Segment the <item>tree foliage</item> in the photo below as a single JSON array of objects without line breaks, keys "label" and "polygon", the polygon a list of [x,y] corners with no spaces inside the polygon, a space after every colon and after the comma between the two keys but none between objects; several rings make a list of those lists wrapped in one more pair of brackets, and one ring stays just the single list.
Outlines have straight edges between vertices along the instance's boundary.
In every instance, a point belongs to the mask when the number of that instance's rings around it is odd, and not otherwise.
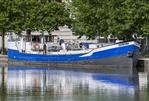
[{"label": "tree foliage", "polygon": [[29,31],[38,30],[45,30],[50,32],[51,31],[55,29],[59,26],[67,25],[69,26],[71,22],[71,20],[69,17],[69,12],[66,8],[64,3],[56,2],[59,0],[0,0],[0,31],[4,37],[5,32],[9,32],[10,31],[18,33],[22,31],[26,31],[31,30]]},{"label": "tree foliage", "polygon": [[[56,2],[56,0],[12,0],[13,2],[14,7],[13,14],[18,16],[11,20],[13,21],[12,25],[18,25],[19,23],[19,29],[24,30],[28,29],[35,30],[46,30],[51,31],[58,27],[58,26],[65,25],[65,24],[68,25],[71,20],[69,18],[69,13],[67,9],[65,9],[65,5],[61,3]],[[20,26],[21,24],[21,28]]]},{"label": "tree foliage", "polygon": [[58,0],[0,0],[0,6],[1,4],[0,11],[0,22],[1,20],[0,27],[2,29],[7,28],[7,32],[9,30],[16,31],[20,31],[29,29],[34,30],[46,30],[50,31],[54,29],[59,26],[64,25],[69,25],[69,24],[71,21],[69,17],[69,13],[67,9],[65,7],[64,3],[55,2]]},{"label": "tree foliage", "polygon": [[73,0],[71,3],[71,4],[70,8],[73,13],[75,24],[73,25],[73,29],[81,35],[85,35],[93,37],[99,35],[106,36],[112,33],[113,34],[116,36],[120,37],[124,37],[124,36],[128,37],[135,33],[143,35],[145,35],[149,33],[149,1],[147,0]]}]

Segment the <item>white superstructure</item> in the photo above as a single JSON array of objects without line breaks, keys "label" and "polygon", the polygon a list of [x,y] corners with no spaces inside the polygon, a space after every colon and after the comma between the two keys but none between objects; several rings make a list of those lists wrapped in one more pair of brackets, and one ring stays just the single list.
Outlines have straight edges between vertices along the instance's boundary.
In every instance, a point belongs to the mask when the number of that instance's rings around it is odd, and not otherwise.
[{"label": "white superstructure", "polygon": [[[79,42],[92,42],[96,43],[97,42],[96,38],[95,40],[87,40],[87,37],[86,36],[82,36],[79,40],[78,37],[80,36],[75,36],[72,31],[71,29],[66,26],[62,26],[64,27],[59,27],[59,30],[55,30],[51,32],[51,35],[54,35],[58,37],[54,39],[56,42],[57,38],[62,39],[63,39],[67,42],[76,42],[74,43]],[[6,50],[8,47],[8,42],[9,36],[7,36],[11,33],[7,33],[5,36],[5,46]],[[36,32],[32,32],[32,35],[37,35],[40,33]],[[12,33],[14,38],[19,37],[14,33]],[[0,43],[3,43],[2,42],[2,38],[0,35]],[[2,44],[0,44],[0,50],[2,46]],[[48,35],[50,33],[44,32]],[[25,34],[25,32],[22,32],[22,34]]]}]

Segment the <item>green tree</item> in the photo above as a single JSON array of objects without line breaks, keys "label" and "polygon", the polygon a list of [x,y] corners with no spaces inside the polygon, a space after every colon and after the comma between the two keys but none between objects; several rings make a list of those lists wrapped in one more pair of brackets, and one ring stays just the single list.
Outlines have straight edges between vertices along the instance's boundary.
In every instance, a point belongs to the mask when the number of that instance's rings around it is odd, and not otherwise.
[{"label": "green tree", "polygon": [[139,33],[143,34],[143,31],[141,30],[143,22],[146,20],[142,19],[143,17],[142,13],[145,12],[141,10],[142,4],[144,2],[137,0],[111,0],[108,7],[110,8],[109,12],[111,17],[110,18],[109,28],[109,32],[112,32],[113,33],[120,38],[121,38],[125,39],[123,38],[131,39],[132,34],[136,33],[141,34]]},{"label": "green tree", "polygon": [[0,0],[0,34],[2,38],[2,46],[1,53],[4,54],[4,46],[5,38],[4,38],[7,30],[9,29],[9,22],[7,8],[7,4],[8,3],[4,2],[8,0]]},{"label": "green tree", "polygon": [[75,22],[73,26],[74,32],[75,30],[77,34],[82,35],[86,35],[90,38],[93,38],[100,35],[105,36],[107,36],[108,30],[108,21],[110,16],[109,15],[107,5],[108,5],[107,2],[109,0],[77,0],[73,1],[70,5],[70,8],[73,13],[74,22]]},{"label": "green tree", "polygon": [[37,22],[35,26],[37,29],[48,30],[46,31],[51,31],[55,29],[57,29],[58,26],[62,26],[66,25],[70,26],[71,20],[69,17],[69,13],[68,9],[66,9],[64,4],[63,3],[59,3],[54,1],[49,1],[45,3],[40,3],[40,9],[39,7],[35,10],[33,11],[36,11],[32,13],[36,15],[32,15],[37,18],[34,19],[36,19],[35,21]]},{"label": "green tree", "polygon": [[51,31],[58,27],[58,26],[69,25],[70,25],[71,19],[69,17],[69,13],[67,9],[66,9],[64,4],[62,3],[56,2],[56,0],[23,0],[12,0],[14,1],[14,5],[13,8],[15,9],[11,11],[13,12],[12,16],[17,15],[17,17],[14,17],[11,21],[12,27],[13,25],[16,32],[17,30],[16,28],[18,28],[18,30],[43,30]]},{"label": "green tree", "polygon": [[124,38],[131,39],[132,34],[136,33],[139,34],[144,35],[148,35],[149,27],[149,1],[147,0],[75,0],[70,3],[70,8],[73,13],[75,23],[74,25],[74,29],[78,34],[82,35],[86,34],[85,35],[93,37],[97,35],[107,36],[108,34],[112,34],[111,33],[120,38]]},{"label": "green tree", "polygon": [[51,31],[58,28],[58,26],[61,26],[66,25],[70,26],[71,20],[69,16],[69,12],[64,3],[58,2],[56,1],[58,0],[0,0],[0,30],[2,37],[2,54],[4,51],[4,36],[6,32],[10,32],[10,31],[14,32],[19,33],[22,31],[26,31],[28,32],[36,30],[46,30],[50,32]]}]

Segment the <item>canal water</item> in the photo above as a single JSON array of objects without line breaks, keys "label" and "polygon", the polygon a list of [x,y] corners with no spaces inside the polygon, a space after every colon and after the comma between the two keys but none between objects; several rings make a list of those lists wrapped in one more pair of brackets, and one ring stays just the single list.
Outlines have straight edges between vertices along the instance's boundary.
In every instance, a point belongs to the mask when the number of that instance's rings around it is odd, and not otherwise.
[{"label": "canal water", "polygon": [[146,72],[133,70],[134,71],[127,70],[130,72],[124,72],[124,70],[122,69],[117,69],[117,73],[110,70],[105,72],[98,70],[92,71],[88,71],[72,69],[66,69],[60,68],[58,69],[54,68],[38,67],[16,66],[9,66],[7,67],[0,67],[0,101],[149,101],[149,73]]}]

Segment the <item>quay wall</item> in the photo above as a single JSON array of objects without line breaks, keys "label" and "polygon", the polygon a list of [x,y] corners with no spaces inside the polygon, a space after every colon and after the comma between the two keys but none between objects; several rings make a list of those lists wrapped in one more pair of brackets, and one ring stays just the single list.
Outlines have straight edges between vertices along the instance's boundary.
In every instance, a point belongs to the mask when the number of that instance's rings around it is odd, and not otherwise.
[{"label": "quay wall", "polygon": [[8,64],[8,60],[7,55],[0,55],[0,67],[7,66]]},{"label": "quay wall", "polygon": [[144,72],[148,72],[149,74],[149,58],[140,58],[139,57],[138,62],[137,68],[140,70]]},{"label": "quay wall", "polygon": [[[138,69],[144,72],[148,72],[149,74],[149,58],[139,58],[138,60],[137,69]],[[0,55],[0,66],[7,66],[8,64],[8,60],[7,55]],[[14,64],[18,64],[16,63],[14,62]]]}]

